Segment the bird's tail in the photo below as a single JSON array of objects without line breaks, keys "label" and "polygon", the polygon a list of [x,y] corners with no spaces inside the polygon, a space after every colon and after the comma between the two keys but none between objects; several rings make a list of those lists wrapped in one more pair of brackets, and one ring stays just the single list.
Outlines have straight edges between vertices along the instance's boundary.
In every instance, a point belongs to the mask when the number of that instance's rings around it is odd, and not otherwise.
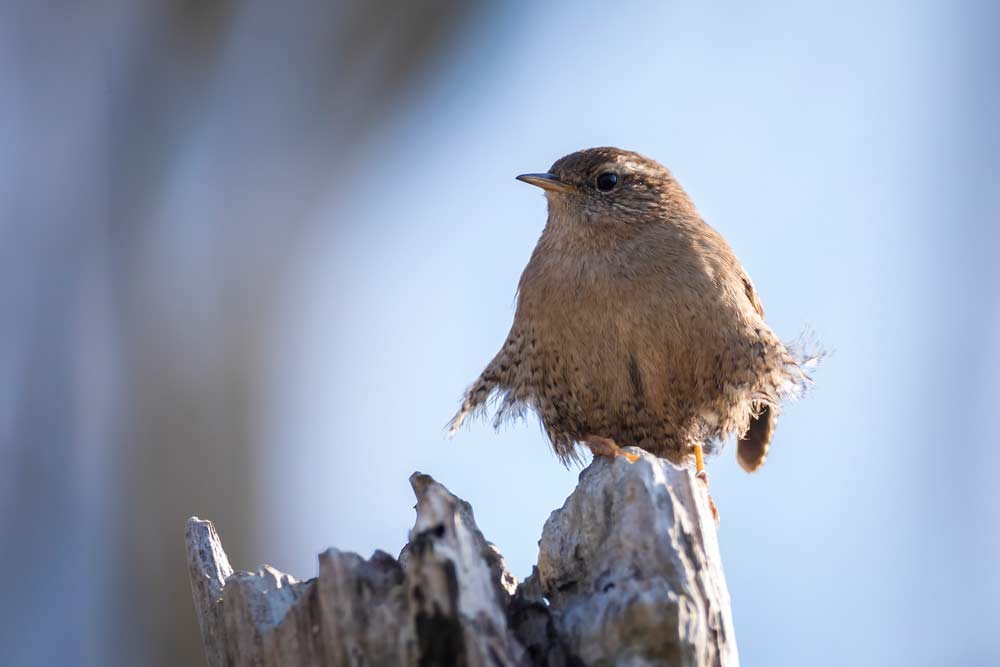
[{"label": "bird's tail", "polygon": [[776,412],[766,404],[760,407],[759,412],[751,417],[748,430],[737,442],[737,459],[741,467],[748,472],[753,472],[762,466],[766,458],[777,420]]}]

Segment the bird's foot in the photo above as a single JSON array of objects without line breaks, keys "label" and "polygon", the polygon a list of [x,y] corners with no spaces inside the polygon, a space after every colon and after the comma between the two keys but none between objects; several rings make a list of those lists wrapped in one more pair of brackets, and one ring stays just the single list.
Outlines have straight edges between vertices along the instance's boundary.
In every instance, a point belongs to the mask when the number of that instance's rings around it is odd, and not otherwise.
[{"label": "bird's foot", "polygon": [[601,436],[593,435],[586,435],[583,440],[585,444],[589,447],[594,456],[604,456],[612,459],[622,455],[629,463],[633,463],[638,460],[639,455],[627,452],[615,443],[612,439]]},{"label": "bird's foot", "polygon": [[695,444],[694,449],[696,468],[696,477],[705,484],[706,491],[710,509],[717,527],[720,523],[719,514],[709,489],[709,478],[704,466],[703,452],[701,444]]},{"label": "bird's foot", "polygon": [[706,489],[709,506],[717,527],[720,523],[720,519],[718,511],[709,489],[709,480],[707,472],[703,469],[696,473],[696,477],[704,483]]}]

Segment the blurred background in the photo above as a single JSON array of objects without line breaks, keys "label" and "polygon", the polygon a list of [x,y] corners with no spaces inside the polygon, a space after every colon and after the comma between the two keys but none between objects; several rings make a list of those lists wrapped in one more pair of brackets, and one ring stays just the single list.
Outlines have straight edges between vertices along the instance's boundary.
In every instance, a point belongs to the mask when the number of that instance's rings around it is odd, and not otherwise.
[{"label": "blurred background", "polygon": [[397,553],[413,521],[409,473],[427,471],[474,504],[478,522],[520,578],[530,573],[543,521],[569,494],[580,470],[560,467],[533,420],[497,434],[478,423],[447,442],[443,430],[462,393],[503,341],[512,318],[516,282],[545,220],[542,193],[512,179],[582,147],[613,144],[651,155],[671,168],[709,221],[729,239],[757,284],[773,328],[788,340],[809,326],[833,353],[817,374],[815,392],[785,412],[768,465],[751,477],[736,467],[731,446],[710,464],[740,651],[745,665],[997,665],[1000,580],[1000,451],[993,425],[1000,407],[1000,287],[997,272],[1000,153],[1000,7],[990,2],[695,3],[691,2],[553,4],[372,1],[274,3],[176,0],[80,5],[14,2],[0,8],[0,549],[5,584],[0,623],[0,665],[197,665],[203,660],[184,564],[183,525],[192,513],[215,521],[234,566],[252,570],[266,561],[303,579],[316,574],[316,554],[328,547]]}]

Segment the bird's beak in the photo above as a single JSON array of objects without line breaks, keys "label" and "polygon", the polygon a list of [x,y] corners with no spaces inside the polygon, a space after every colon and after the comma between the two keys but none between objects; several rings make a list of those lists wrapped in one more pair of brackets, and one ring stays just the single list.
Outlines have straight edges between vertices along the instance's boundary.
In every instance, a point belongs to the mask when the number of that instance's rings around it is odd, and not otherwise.
[{"label": "bird's beak", "polygon": [[551,173],[529,173],[516,176],[516,179],[541,188],[548,191],[568,192],[574,189],[568,184],[563,182],[555,175]]}]

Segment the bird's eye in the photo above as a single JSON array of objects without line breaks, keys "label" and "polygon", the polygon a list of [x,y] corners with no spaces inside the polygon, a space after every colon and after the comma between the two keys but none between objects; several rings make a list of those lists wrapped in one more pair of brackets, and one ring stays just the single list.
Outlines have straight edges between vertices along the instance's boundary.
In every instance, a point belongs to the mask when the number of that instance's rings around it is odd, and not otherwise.
[{"label": "bird's eye", "polygon": [[597,176],[596,181],[596,186],[598,190],[605,192],[612,190],[617,184],[619,179],[615,173],[609,172],[604,172]]}]

